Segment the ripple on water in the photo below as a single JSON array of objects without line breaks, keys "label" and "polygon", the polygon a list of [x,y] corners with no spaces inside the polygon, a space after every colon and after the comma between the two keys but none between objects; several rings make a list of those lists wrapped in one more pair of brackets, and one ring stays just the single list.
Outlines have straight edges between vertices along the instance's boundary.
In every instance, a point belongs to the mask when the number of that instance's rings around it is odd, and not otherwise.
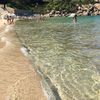
[{"label": "ripple on water", "polygon": [[37,66],[37,68],[40,68],[44,75],[45,75],[50,79],[52,83],[57,89],[58,93],[60,96],[62,100],[99,100],[100,96],[100,89],[99,84],[100,86],[99,76],[98,69],[99,71],[100,59],[99,60],[100,52],[99,48],[100,38],[99,40],[100,34],[99,27],[100,23],[99,20],[99,16],[95,17],[79,17],[78,19],[78,23],[74,26],[70,18],[52,18],[43,22],[38,24],[38,23],[27,21],[21,21],[17,22],[16,30],[17,34],[20,38],[20,39],[26,46],[31,48],[32,57],[34,57],[35,61],[35,66]]}]

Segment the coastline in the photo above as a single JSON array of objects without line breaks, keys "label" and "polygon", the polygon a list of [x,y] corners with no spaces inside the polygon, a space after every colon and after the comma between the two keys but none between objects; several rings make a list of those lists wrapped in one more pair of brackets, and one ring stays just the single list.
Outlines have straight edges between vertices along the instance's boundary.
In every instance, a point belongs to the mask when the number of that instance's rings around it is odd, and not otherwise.
[{"label": "coastline", "polygon": [[[60,100],[62,99],[57,99],[56,97],[57,95],[55,95],[56,93],[55,94],[52,88],[53,85],[49,79],[48,81],[49,77],[47,80],[47,76],[44,75],[41,70],[36,68],[36,67],[33,66],[35,66],[32,58],[32,53],[30,52],[29,54],[27,47],[27,45],[26,45],[24,46],[23,46],[21,50],[26,57],[27,55],[27,57],[31,62],[32,64],[34,69],[37,73],[41,79],[41,81],[40,81],[42,89],[44,94],[47,98],[47,100]],[[21,41],[20,43],[22,43]],[[19,38],[19,37],[18,36],[18,38]],[[58,96],[58,97],[59,97],[60,96]]]},{"label": "coastline", "polygon": [[13,25],[4,25],[4,21],[3,20],[0,20],[0,22],[2,21],[2,23],[0,23],[0,28],[2,27],[6,27],[5,28],[3,31],[1,28],[0,37],[0,65],[0,78],[1,76],[0,83],[0,100],[16,100],[14,99],[21,100],[47,100],[47,98],[44,93],[42,89],[41,83],[41,79],[37,73],[32,66],[31,62],[24,56],[20,49],[21,47],[21,45],[19,41],[16,36],[15,32],[13,30]]},{"label": "coastline", "polygon": [[[20,41],[20,42],[22,45],[21,51],[22,51],[25,56],[27,56],[27,57],[31,62],[33,66],[33,67],[38,74],[41,78],[42,79],[41,82],[41,86],[44,93],[48,99],[46,100],[61,100],[61,98],[57,90],[57,89],[53,84],[49,78],[50,77],[48,77],[45,75],[43,73],[40,68],[42,66],[35,64],[34,60],[36,60],[35,56],[34,58],[32,51],[31,53],[31,48],[27,48],[29,47],[24,43],[22,42],[20,36],[19,38],[19,34],[18,36],[16,32],[16,34],[17,36]],[[41,66],[39,68],[36,66]]]}]

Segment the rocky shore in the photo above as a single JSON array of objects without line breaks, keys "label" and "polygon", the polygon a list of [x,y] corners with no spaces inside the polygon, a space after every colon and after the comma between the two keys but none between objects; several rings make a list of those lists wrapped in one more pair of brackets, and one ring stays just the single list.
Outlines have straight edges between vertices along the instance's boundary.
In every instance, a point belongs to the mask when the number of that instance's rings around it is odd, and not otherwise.
[{"label": "rocky shore", "polygon": [[96,3],[98,4],[91,5],[93,4],[79,6],[77,7],[78,9],[76,13],[78,14],[76,15],[83,16],[81,15],[86,16],[91,15],[89,16],[96,15],[100,15],[100,4]]},{"label": "rocky shore", "polygon": [[[79,16],[89,16],[96,15],[100,15],[100,3],[97,3],[93,5],[92,4],[79,6],[78,4],[77,6],[77,10],[78,11],[74,12],[75,13]],[[58,11],[53,10],[51,11],[47,14],[44,15],[47,16],[52,17],[57,16],[69,16],[70,14],[71,13],[67,13],[66,10]]]}]

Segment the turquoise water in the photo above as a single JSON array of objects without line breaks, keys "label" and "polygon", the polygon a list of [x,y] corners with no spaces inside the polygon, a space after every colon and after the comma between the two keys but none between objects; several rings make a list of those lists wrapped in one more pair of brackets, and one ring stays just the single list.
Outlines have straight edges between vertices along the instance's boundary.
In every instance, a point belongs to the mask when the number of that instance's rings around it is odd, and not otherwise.
[{"label": "turquoise water", "polygon": [[85,17],[78,17],[78,22],[74,25],[71,18],[63,17],[56,17],[48,19],[42,22],[38,22],[38,24],[36,21],[32,20],[19,21],[16,23],[15,30],[19,38],[23,45],[27,46],[30,49],[32,60],[33,58],[34,66],[38,69],[49,79],[56,89],[58,93],[61,100],[100,100],[100,16],[89,16]]}]

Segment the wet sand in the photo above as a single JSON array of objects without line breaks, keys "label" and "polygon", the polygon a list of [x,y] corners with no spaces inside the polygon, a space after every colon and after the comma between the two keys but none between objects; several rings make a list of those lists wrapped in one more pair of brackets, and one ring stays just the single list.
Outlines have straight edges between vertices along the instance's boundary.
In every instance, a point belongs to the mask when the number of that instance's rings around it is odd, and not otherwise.
[{"label": "wet sand", "polygon": [[6,28],[0,30],[0,100],[47,100],[47,98],[44,94],[43,90],[42,89],[41,83],[41,79],[36,72],[35,72],[31,63],[27,58],[21,51],[21,45],[16,35],[13,30],[13,26],[11,25],[3,25],[4,23],[1,19],[0,22],[0,27],[3,26]]}]

